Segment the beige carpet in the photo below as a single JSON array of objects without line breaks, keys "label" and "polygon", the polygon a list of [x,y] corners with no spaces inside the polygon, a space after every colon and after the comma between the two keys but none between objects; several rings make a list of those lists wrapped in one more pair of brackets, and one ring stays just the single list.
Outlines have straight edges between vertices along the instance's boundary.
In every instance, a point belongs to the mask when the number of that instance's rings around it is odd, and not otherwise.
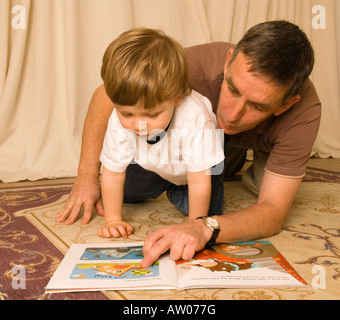
[{"label": "beige carpet", "polygon": [[[307,178],[299,190],[290,213],[283,229],[280,233],[272,237],[268,238],[308,283],[310,287],[304,288],[226,289],[200,289],[179,291],[175,290],[139,291],[110,291],[102,293],[104,298],[128,300],[132,299],[147,300],[158,299],[175,300],[179,299],[202,300],[209,299],[260,300],[313,299],[340,299],[340,182],[336,179],[332,182],[308,182]],[[15,218],[24,217],[33,225],[57,248],[64,254],[72,243],[106,243],[116,241],[102,239],[97,234],[97,228],[103,224],[103,218],[97,216],[87,225],[81,225],[79,221],[69,227],[55,222],[55,215],[62,208],[68,196],[64,191],[62,196],[47,203],[36,207],[19,210],[14,213]],[[125,217],[136,229],[127,241],[143,241],[148,233],[164,225],[186,220],[170,203],[164,195],[157,199],[141,204],[134,204],[124,205]],[[226,205],[224,214],[243,208],[255,203],[256,198],[245,189],[239,181],[225,182]],[[44,283],[48,280],[59,263],[61,258],[57,258],[50,267]],[[0,213],[0,222],[4,222],[5,216],[2,209]],[[47,299],[42,291],[36,299]],[[67,184],[54,187],[67,189],[71,186]],[[77,300],[77,292],[71,298]],[[0,235],[0,249],[4,248],[1,244],[1,232]],[[20,192],[20,188],[11,190]],[[0,299],[1,297],[1,281],[0,283]],[[6,299],[6,291],[2,296]],[[42,195],[45,190],[41,187]],[[333,181],[328,179],[319,181]],[[20,201],[19,198],[12,201]]]}]

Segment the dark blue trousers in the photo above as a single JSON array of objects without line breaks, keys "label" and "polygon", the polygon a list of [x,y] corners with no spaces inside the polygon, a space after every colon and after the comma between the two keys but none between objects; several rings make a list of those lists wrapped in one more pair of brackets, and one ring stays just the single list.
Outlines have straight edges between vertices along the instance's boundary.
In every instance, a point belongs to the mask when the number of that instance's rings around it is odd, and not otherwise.
[{"label": "dark blue trousers", "polygon": [[[147,170],[135,163],[131,163],[127,168],[124,190],[124,203],[133,203],[140,202],[147,199],[154,199],[160,196],[163,192],[167,192],[167,197],[184,215],[189,215],[188,185],[182,185],[178,186],[164,179],[155,173]],[[211,180],[212,188],[209,215],[221,215],[223,207],[225,201],[224,196],[224,187],[223,183],[224,171],[224,161],[211,169]]]}]

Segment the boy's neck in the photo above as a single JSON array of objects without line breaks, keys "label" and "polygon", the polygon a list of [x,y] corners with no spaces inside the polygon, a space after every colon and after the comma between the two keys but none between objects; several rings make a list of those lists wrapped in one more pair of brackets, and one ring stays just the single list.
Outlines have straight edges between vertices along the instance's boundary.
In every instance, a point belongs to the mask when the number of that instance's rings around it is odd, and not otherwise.
[{"label": "boy's neck", "polygon": [[169,128],[171,124],[171,119],[167,127],[162,131],[161,132],[150,139],[148,140],[147,141],[148,144],[154,144],[158,143],[161,139],[163,139],[166,134],[166,133]]}]

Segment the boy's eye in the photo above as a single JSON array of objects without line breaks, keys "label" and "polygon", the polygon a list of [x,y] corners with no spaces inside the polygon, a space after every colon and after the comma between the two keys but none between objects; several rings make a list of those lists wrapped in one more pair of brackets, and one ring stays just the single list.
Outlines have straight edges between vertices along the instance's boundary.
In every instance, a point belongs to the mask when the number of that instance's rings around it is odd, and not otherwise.
[{"label": "boy's eye", "polygon": [[121,112],[121,115],[124,117],[128,117],[132,115],[131,113]]},{"label": "boy's eye", "polygon": [[156,113],[154,114],[148,114],[148,117],[153,118],[157,117],[159,114],[160,113]]}]

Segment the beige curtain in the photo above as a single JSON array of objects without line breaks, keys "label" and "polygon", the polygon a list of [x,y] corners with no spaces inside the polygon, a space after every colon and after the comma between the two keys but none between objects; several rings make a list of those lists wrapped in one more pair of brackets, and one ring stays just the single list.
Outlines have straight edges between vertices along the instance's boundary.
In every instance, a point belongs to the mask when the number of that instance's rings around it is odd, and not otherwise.
[{"label": "beige curtain", "polygon": [[[340,137],[339,133],[340,113],[339,97],[340,41],[336,26],[340,18],[340,6],[338,0],[165,0],[0,0],[0,180],[4,182],[76,176],[79,157],[83,123],[91,95],[95,88],[101,84],[100,69],[103,52],[109,43],[122,32],[133,27],[143,26],[162,29],[186,46],[215,41],[237,42],[248,28],[259,22],[276,19],[290,20],[305,30],[313,43],[316,53],[316,65],[312,77],[323,103],[323,116],[319,135],[314,147],[314,152],[321,157],[340,157]],[[326,14],[326,29],[313,28],[312,19],[319,13],[313,13],[312,8],[317,5],[322,6]]]}]

